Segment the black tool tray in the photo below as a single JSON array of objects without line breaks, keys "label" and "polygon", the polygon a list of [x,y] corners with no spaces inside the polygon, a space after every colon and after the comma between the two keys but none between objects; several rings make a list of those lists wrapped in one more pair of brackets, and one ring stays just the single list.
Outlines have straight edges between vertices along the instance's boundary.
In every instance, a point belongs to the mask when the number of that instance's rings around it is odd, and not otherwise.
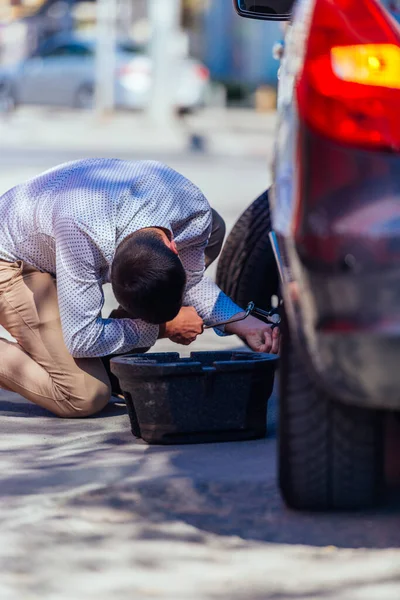
[{"label": "black tool tray", "polygon": [[181,358],[178,353],[154,353],[119,356],[111,360],[111,370],[118,378],[125,397],[133,435],[151,444],[170,444],[212,442],[255,439],[266,436],[267,403],[272,392],[277,356],[245,352],[223,352],[193,352],[189,358]]}]

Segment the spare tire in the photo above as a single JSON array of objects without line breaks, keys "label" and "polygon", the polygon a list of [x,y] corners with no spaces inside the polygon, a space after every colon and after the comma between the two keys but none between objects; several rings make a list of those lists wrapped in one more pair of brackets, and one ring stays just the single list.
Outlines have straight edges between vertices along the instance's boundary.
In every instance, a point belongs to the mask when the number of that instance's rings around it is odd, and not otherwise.
[{"label": "spare tire", "polygon": [[245,308],[250,301],[254,301],[256,306],[268,310],[271,306],[271,298],[279,293],[279,276],[273,251],[269,236],[271,229],[271,223],[269,199],[267,190],[257,198],[246,210],[237,221],[227,239],[219,260],[216,280],[219,287],[240,306]]}]

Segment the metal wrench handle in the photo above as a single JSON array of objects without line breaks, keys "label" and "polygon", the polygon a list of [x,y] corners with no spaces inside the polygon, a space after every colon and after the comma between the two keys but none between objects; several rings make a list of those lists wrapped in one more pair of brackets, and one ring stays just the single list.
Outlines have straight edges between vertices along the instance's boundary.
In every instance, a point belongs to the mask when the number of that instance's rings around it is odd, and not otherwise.
[{"label": "metal wrench handle", "polygon": [[251,313],[254,308],[255,307],[253,302],[250,302],[247,307],[246,310],[242,316],[226,321],[219,322],[211,325],[206,325],[204,326],[204,330],[208,329],[212,329],[218,327],[226,325],[233,323],[239,322],[246,319]]},{"label": "metal wrench handle", "polygon": [[278,325],[281,321],[281,317],[279,313],[278,313],[276,309],[272,309],[271,311],[266,311],[257,307],[253,307],[255,308],[251,311],[251,314],[257,315],[262,317],[264,318],[273,324]]},{"label": "metal wrench handle", "polygon": [[274,309],[270,311],[266,311],[258,308],[255,306],[254,302],[250,302],[247,307],[243,315],[237,318],[209,325],[204,326],[204,330],[218,327],[245,320],[249,316],[252,314],[257,315],[267,320],[272,324],[277,325],[281,322],[281,318],[278,312]]}]

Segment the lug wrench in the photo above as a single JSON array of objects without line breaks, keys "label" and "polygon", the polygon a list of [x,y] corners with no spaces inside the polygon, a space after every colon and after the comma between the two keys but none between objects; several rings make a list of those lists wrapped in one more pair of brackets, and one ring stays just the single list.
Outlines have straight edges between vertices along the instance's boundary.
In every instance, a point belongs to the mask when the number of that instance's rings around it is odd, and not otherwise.
[{"label": "lug wrench", "polygon": [[250,302],[247,307],[242,316],[226,321],[220,322],[210,325],[205,325],[203,330],[219,327],[233,323],[242,321],[249,317],[250,315],[254,315],[262,318],[269,322],[274,326],[278,326],[281,321],[281,317],[277,309],[275,308],[269,311],[266,311],[255,306],[254,302]]}]

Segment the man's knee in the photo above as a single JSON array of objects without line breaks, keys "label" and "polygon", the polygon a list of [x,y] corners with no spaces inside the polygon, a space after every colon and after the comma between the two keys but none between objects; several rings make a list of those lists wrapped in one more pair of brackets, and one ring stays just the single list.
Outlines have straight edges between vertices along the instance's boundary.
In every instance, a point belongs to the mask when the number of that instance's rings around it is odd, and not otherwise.
[{"label": "man's knee", "polygon": [[67,399],[57,402],[57,409],[53,412],[63,418],[79,418],[92,416],[102,411],[111,399],[111,385],[107,382],[97,380],[89,386],[88,385],[84,395],[80,396],[71,396]]},{"label": "man's knee", "polygon": [[212,209],[212,230],[210,238],[207,246],[205,252],[206,263],[206,267],[210,266],[218,257],[221,251],[225,236],[226,231],[226,227],[224,219],[220,216],[218,212]]},{"label": "man's knee", "polygon": [[87,399],[86,398],[84,404],[82,407],[82,412],[81,416],[89,416],[94,415],[102,411],[109,402],[111,398],[111,385],[100,381],[98,387],[91,391]]},{"label": "man's knee", "polygon": [[212,231],[210,241],[212,245],[213,243],[218,250],[218,254],[220,253],[224,240],[226,232],[226,225],[224,220],[220,214],[214,209],[212,209]]}]

